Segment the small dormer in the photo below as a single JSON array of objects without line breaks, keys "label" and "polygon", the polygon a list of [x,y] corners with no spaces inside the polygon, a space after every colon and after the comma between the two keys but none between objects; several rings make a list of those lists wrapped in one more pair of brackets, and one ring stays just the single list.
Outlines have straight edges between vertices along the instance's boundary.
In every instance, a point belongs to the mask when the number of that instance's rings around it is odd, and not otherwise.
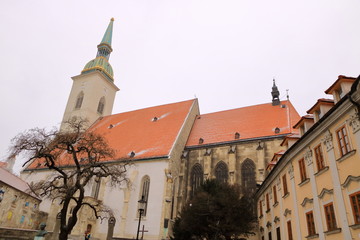
[{"label": "small dormer", "polygon": [[357,79],[352,77],[347,77],[343,75],[339,75],[337,80],[324,92],[327,94],[332,94],[334,99],[335,104],[344,96],[351,90],[351,87],[354,82]]},{"label": "small dormer", "polygon": [[287,150],[288,149],[295,143],[296,143],[299,138],[300,140],[300,134],[290,134],[292,135],[288,135],[285,137],[280,145],[281,146],[285,146]]},{"label": "small dormer", "polygon": [[274,153],[274,155],[272,159],[267,165],[266,170],[267,174],[271,172],[271,171],[275,166],[281,157],[285,152],[285,150],[282,150],[276,153]]},{"label": "small dormer", "polygon": [[314,122],[318,122],[334,105],[334,100],[330,99],[320,98],[322,99],[318,99],[318,101],[306,112],[309,114],[313,114],[314,118]]},{"label": "small dormer", "polygon": [[303,136],[314,124],[314,116],[312,114],[308,114],[306,115],[301,117],[301,119],[292,127],[298,130],[299,128],[300,136]]}]

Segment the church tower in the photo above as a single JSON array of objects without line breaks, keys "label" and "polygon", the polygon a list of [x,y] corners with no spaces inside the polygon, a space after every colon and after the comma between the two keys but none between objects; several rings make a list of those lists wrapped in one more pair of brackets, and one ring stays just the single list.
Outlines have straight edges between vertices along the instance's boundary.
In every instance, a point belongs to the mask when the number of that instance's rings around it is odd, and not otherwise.
[{"label": "church tower", "polygon": [[271,95],[272,93],[272,104],[273,106],[280,105],[280,94],[277,87],[275,83],[275,79],[273,79],[273,85]]},{"label": "church tower", "polygon": [[65,111],[60,129],[65,130],[64,122],[74,117],[79,117],[89,119],[89,125],[93,124],[99,117],[109,115],[113,112],[112,111],[115,95],[119,88],[114,83],[113,70],[109,62],[110,53],[112,52],[111,42],[112,38],[113,23],[114,19],[112,18],[108,26],[100,44],[96,47],[98,48],[96,58],[88,62],[85,66],[80,75],[72,77],[73,83]]}]

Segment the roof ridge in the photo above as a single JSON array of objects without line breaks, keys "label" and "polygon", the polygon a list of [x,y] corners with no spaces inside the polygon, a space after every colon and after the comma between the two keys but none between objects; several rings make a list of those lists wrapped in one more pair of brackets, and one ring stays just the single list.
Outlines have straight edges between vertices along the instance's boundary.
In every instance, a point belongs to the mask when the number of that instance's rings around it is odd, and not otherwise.
[{"label": "roof ridge", "polygon": [[[201,117],[205,115],[215,114],[217,113],[228,112],[236,110],[248,108],[253,107],[264,105],[272,104],[272,102],[266,102],[268,103],[263,103],[247,106],[236,108],[224,110],[213,112],[202,114],[198,115]],[[292,105],[291,101],[289,100],[283,100],[279,102],[281,103],[279,104],[282,104],[286,102],[288,102]],[[279,106],[278,104],[277,106],[273,106],[275,107]]]},{"label": "roof ridge", "polygon": [[171,105],[179,103],[183,103],[193,101],[194,101],[198,98],[193,98],[195,99],[183,100],[185,101],[176,102],[165,104],[158,105],[154,106],[146,107],[134,110],[127,111],[109,115],[108,116],[104,116],[103,119],[114,116],[122,114],[127,113],[137,112],[142,110],[154,108],[170,105]]}]

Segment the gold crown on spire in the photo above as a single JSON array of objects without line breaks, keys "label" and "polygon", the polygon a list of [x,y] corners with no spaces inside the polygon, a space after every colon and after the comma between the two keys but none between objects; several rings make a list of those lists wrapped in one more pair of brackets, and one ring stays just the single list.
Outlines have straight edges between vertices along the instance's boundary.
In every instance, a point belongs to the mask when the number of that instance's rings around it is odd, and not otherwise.
[{"label": "gold crown on spire", "polygon": [[114,21],[114,18],[111,18],[111,21]]}]

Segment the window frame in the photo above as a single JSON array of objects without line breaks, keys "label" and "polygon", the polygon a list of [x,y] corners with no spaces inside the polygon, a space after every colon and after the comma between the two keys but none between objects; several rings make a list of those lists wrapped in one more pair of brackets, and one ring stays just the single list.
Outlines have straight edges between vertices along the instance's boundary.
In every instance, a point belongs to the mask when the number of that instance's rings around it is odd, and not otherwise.
[{"label": "window frame", "polygon": [[339,148],[339,152],[341,156],[341,157],[347,154],[352,150],[351,148],[349,136],[347,132],[346,126],[344,125],[343,125],[336,130],[336,134]]},{"label": "window frame", "polygon": [[289,194],[288,188],[287,186],[287,182],[286,175],[285,173],[282,177],[283,191],[283,196],[287,196],[285,195]]},{"label": "window frame", "polygon": [[276,185],[274,185],[273,188],[273,193],[274,205],[278,203],[277,194]]},{"label": "window frame", "polygon": [[270,210],[270,204],[269,197],[269,193],[266,193],[266,212],[269,212]]},{"label": "window frame", "polygon": [[150,182],[150,177],[148,175],[144,175],[141,181],[141,188],[139,194],[140,192],[140,198],[141,200],[143,196],[144,198],[142,199],[146,201],[146,202],[144,206],[144,210],[142,214],[143,217],[145,217],[147,213],[149,198],[150,186],[151,180]]},{"label": "window frame", "polygon": [[[350,195],[349,196],[350,202],[352,210],[352,214],[354,218],[354,224],[360,224],[360,191],[354,193]],[[357,202],[355,204],[354,203],[352,200],[352,197],[356,197],[355,201]],[[354,206],[355,205],[356,205],[357,211]],[[356,200],[357,198],[357,201]]]},{"label": "window frame", "polygon": [[302,158],[298,161],[299,166],[300,176],[301,182],[304,182],[307,178],[306,168],[305,164],[305,160],[306,159]]},{"label": "window frame", "polygon": [[327,230],[330,231],[335,230],[339,227],[337,227],[337,223],[335,213],[333,202],[331,202],[329,203],[324,205],[324,213],[327,226]]},{"label": "window frame", "polygon": [[320,144],[315,147],[314,148],[315,157],[316,161],[317,169],[318,172],[322,170],[326,167],[325,162],[324,156],[323,153],[321,144]]},{"label": "window frame", "polygon": [[288,240],[293,240],[292,230],[291,221],[292,220],[288,220],[287,223],[287,228],[288,236]]},{"label": "window frame", "polygon": [[306,212],[306,219],[308,232],[308,236],[311,236],[316,235],[316,230],[314,216],[313,211],[308,211],[310,212]]}]

